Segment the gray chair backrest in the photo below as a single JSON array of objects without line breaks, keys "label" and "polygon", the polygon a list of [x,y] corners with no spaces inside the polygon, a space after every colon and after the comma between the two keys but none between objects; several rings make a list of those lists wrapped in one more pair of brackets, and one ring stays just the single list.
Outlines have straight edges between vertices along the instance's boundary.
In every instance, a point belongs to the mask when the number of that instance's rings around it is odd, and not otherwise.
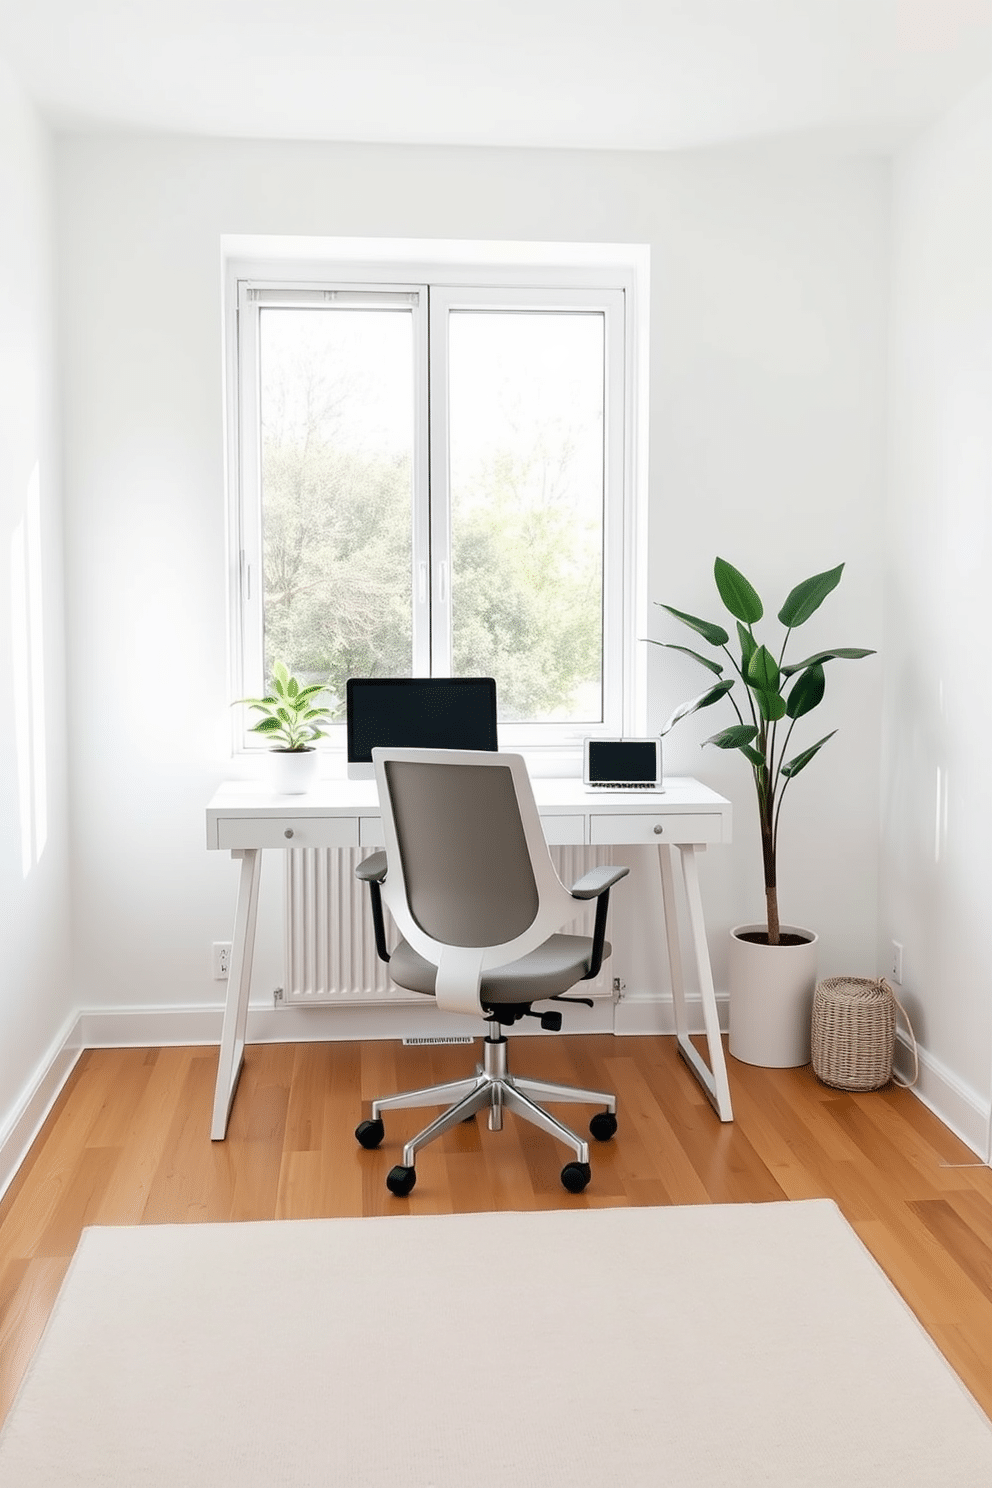
[{"label": "gray chair backrest", "polygon": [[437,762],[389,761],[385,767],[410,912],[423,931],[438,941],[451,946],[498,946],[523,933],[535,921],[539,900],[511,772],[506,768]]}]

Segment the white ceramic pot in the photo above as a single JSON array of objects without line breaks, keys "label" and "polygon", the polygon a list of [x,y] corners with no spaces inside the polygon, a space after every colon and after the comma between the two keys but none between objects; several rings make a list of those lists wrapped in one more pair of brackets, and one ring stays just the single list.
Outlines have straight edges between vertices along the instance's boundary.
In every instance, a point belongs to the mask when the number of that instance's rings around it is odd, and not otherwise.
[{"label": "white ceramic pot", "polygon": [[811,1061],[811,1020],[816,978],[818,938],[813,932],[795,926],[781,926],[781,932],[805,937],[800,944],[771,946],[741,938],[744,934],[766,930],[765,924],[737,926],[732,930],[729,961],[730,1051],[735,1058],[753,1065],[785,1068],[805,1065]]},{"label": "white ceramic pot", "polygon": [[303,794],[309,790],[317,778],[319,767],[319,754],[314,748],[307,748],[303,750],[270,750],[266,756],[268,782],[271,790],[277,794]]}]

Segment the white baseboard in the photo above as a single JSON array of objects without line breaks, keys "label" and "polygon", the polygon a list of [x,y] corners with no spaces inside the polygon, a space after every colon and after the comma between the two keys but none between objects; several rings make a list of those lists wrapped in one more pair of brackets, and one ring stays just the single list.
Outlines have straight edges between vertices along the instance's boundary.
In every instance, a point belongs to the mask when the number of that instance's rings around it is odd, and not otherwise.
[{"label": "white baseboard", "polygon": [[[929,1109],[985,1163],[992,1163],[992,1106],[975,1091],[961,1081],[927,1050],[918,1048],[919,1074],[912,1091]],[[897,1033],[894,1066],[900,1077],[909,1080],[913,1077],[913,1050],[901,1029]]]},{"label": "white baseboard", "polygon": [[[355,1004],[276,1007],[270,1004],[249,1005],[245,1042],[262,1043],[399,1039],[408,1036],[457,1036],[471,1027],[461,1015],[443,1015],[431,999],[419,998],[368,1005]],[[81,1047],[93,1048],[219,1045],[223,1010],[218,1006],[91,1009],[81,1014],[78,1023]],[[595,1008],[563,1008],[563,1032],[613,1032],[613,1004],[607,999],[598,999]],[[541,1034],[537,1019],[515,1024],[514,1035]],[[478,1036],[485,1030],[483,1019],[478,1020]]]},{"label": "white baseboard", "polygon": [[[397,999],[389,1003],[298,1006],[249,1005],[246,1039],[249,1043],[387,1039],[426,1035],[442,1036],[463,1034],[466,1022],[460,1015],[444,1015],[430,999],[419,997],[406,1001]],[[219,1044],[223,1009],[217,1006],[92,1009],[80,1015],[78,1026],[81,1047],[142,1047]],[[674,1009],[670,998],[632,997],[618,1001],[598,997],[593,1008],[563,1006],[563,1033],[611,1033],[619,1035],[675,1035]],[[689,997],[687,1008],[691,1033],[704,1032],[700,999]],[[538,1020],[522,1021],[514,1026],[514,1036],[540,1034]],[[727,998],[717,997],[720,1025],[727,1030]]]},{"label": "white baseboard", "polygon": [[[621,999],[615,1004],[613,1030],[618,1036],[659,1035],[675,1035],[676,1031],[673,1002],[670,997],[661,998],[634,997]],[[687,1016],[690,1034],[702,1034],[705,1030],[701,999],[690,995],[687,999]],[[717,994],[717,1005],[719,1023],[722,1031],[727,1032],[730,1005],[726,995]]]},{"label": "white baseboard", "polygon": [[27,1083],[21,1100],[0,1134],[0,1198],[6,1192],[84,1049],[78,1037],[78,1019],[72,1018],[55,1040]]}]

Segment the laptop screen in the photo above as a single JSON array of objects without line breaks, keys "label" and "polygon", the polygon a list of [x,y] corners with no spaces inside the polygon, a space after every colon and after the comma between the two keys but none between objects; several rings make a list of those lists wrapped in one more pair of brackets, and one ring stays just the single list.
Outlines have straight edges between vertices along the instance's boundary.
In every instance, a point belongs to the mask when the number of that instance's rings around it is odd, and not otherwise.
[{"label": "laptop screen", "polygon": [[660,752],[658,739],[625,739],[604,740],[588,739],[586,746],[586,778],[588,784],[627,783],[656,783],[660,778]]}]

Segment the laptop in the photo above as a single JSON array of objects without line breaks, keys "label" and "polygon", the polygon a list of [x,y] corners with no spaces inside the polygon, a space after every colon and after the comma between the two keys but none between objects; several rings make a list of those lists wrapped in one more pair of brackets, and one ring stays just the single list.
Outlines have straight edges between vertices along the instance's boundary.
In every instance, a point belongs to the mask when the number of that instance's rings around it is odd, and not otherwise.
[{"label": "laptop", "polygon": [[584,739],[583,782],[589,791],[631,790],[645,790],[662,791],[662,745],[660,737],[650,738],[588,738]]}]

